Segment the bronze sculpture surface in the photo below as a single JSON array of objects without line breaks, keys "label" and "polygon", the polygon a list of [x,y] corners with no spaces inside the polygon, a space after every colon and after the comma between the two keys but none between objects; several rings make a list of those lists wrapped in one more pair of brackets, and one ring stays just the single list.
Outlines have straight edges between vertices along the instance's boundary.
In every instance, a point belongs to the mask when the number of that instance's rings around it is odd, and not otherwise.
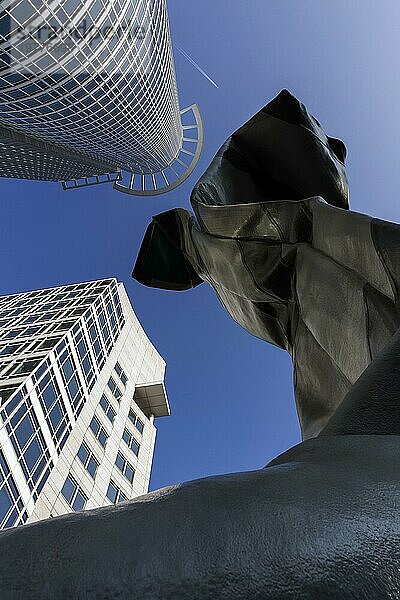
[{"label": "bronze sculpture surface", "polygon": [[399,328],[400,227],[348,211],[348,191],[344,167],[345,149],[341,141],[327,137],[302,104],[285,91],[229,139],[194,190],[192,198],[197,220],[181,208],[155,217],[145,237],[134,274],[142,283],[181,291],[208,280],[231,315],[250,332],[289,351],[294,361],[296,401],[305,441],[281,455],[260,471],[213,477],[167,488],[119,506],[65,516],[0,533],[0,598],[5,600],[118,599],[208,600],[391,599],[400,595],[400,533],[398,476],[400,465],[400,341]]},{"label": "bronze sculpture surface", "polygon": [[348,188],[344,165],[346,151],[342,141],[325,135],[319,124],[296,98],[284,90],[226,142],[192,192],[192,203],[197,219],[181,208],[155,216],[146,234],[134,272],[136,278],[146,285],[178,290],[191,288],[206,280],[213,288],[222,304],[235,320],[249,332],[290,352],[293,360],[295,396],[303,437],[307,439],[319,433],[356,380],[399,327],[399,226],[348,211]]}]

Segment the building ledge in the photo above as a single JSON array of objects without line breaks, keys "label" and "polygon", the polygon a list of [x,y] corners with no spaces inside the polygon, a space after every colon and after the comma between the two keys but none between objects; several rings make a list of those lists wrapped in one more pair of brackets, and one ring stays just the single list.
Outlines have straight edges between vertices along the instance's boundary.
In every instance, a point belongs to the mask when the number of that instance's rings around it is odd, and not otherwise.
[{"label": "building ledge", "polygon": [[135,390],[133,399],[134,401],[148,418],[152,415],[156,417],[170,416],[170,408],[165,387],[163,382],[155,382],[151,384],[137,384]]}]

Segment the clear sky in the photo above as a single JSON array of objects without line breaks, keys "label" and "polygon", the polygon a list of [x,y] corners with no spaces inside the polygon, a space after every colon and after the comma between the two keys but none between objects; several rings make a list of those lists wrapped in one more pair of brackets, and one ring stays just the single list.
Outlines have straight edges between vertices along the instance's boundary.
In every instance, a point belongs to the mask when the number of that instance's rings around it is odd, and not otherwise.
[{"label": "clear sky", "polygon": [[282,351],[251,337],[230,319],[206,284],[187,292],[179,293],[146,289],[129,278],[144,231],[153,214],[178,206],[189,208],[190,189],[228,135],[250,117],[283,87],[290,89],[316,115],[329,135],[343,139],[347,146],[352,209],[400,222],[399,182],[400,96],[400,4],[395,0],[211,0],[169,0],[169,11],[173,39],[220,85],[217,90],[180,54],[176,52],[176,67],[182,106],[198,102],[205,122],[205,150],[199,166],[186,184],[167,195],[146,200],[117,193],[106,185],[64,193],[58,184],[1,180],[0,291],[4,294],[111,276],[124,282],[137,314],[149,336],[167,362],[167,385],[173,416],[157,420],[158,434],[151,488],[213,474],[259,468],[277,454],[300,440],[292,389],[292,371],[289,357]]}]

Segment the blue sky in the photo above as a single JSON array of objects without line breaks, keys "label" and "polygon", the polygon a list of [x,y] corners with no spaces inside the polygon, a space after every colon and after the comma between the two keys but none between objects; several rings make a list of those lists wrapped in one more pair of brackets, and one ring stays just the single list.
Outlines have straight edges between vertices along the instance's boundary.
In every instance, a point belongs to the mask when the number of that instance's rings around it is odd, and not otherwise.
[{"label": "blue sky", "polygon": [[259,468],[277,454],[300,440],[292,389],[292,371],[289,357],[282,351],[253,338],[231,320],[205,284],[189,292],[176,293],[145,288],[129,278],[144,231],[153,214],[178,206],[189,208],[190,189],[228,135],[250,117],[283,87],[288,88],[310,108],[329,134],[343,139],[347,146],[352,208],[394,221],[400,221],[399,184],[400,95],[399,48],[400,3],[393,0],[336,0],[332,2],[313,0],[169,0],[169,11],[173,39],[220,85],[217,90],[180,54],[176,53],[176,67],[182,107],[197,101],[205,123],[205,149],[199,166],[188,182],[166,196],[144,199],[118,194],[106,185],[64,193],[57,184],[1,180],[0,290],[3,294],[111,276],[124,282],[136,312],[151,339],[167,362],[167,385],[173,416],[157,420],[158,434],[151,489],[177,482],[218,473]]}]

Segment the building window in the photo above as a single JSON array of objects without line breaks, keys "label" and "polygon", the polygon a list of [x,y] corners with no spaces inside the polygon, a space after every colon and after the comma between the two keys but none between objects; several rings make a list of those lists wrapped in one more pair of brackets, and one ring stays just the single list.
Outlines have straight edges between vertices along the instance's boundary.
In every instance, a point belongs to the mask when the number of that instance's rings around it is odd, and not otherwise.
[{"label": "building window", "polygon": [[121,453],[122,452],[118,452],[115,464],[118,468],[123,474],[130,483],[132,484],[134,479],[135,471],[131,464],[129,463]]},{"label": "building window", "polygon": [[82,443],[77,455],[80,460],[85,468],[89,473],[94,480],[96,474],[99,463],[92,452],[89,449],[85,443]]},{"label": "building window", "polygon": [[93,364],[87,343],[84,337],[83,332],[80,326],[74,327],[75,337],[75,343],[81,366],[87,386],[90,392],[95,382],[95,376]]},{"label": "building window", "polygon": [[0,388],[0,398],[1,404],[4,404],[14,393],[17,389],[18,385],[13,384],[15,385],[9,385]]},{"label": "building window", "polygon": [[0,527],[1,529],[10,527],[17,524],[25,523],[28,517],[18,491],[16,485],[9,468],[2,451],[0,451]]},{"label": "building window", "polygon": [[141,434],[143,433],[144,428],[144,424],[137,416],[132,409],[131,409],[129,413],[129,418],[132,423]]},{"label": "building window", "polygon": [[105,314],[103,308],[98,312],[98,316],[100,327],[101,332],[105,346],[107,350],[107,353],[109,353],[113,344],[109,327],[106,320]]},{"label": "building window", "polygon": [[123,439],[132,452],[137,456],[138,456],[140,447],[140,445],[135,439],[128,429],[125,428],[124,431],[123,435]]},{"label": "building window", "polygon": [[12,373],[12,376],[18,376],[31,374],[36,367],[40,361],[40,359],[35,359],[37,360],[25,360],[21,362],[14,365]]},{"label": "building window", "polygon": [[73,478],[69,475],[66,480],[63,486],[62,490],[62,494],[68,503],[73,509],[76,512],[83,510],[85,506],[88,499],[84,492],[80,489],[78,485]]},{"label": "building window", "polygon": [[53,440],[57,448],[62,449],[72,428],[70,423],[68,414],[61,396],[59,388],[52,371],[49,371],[38,384],[37,389],[40,402],[45,415],[46,421],[52,435]]},{"label": "building window", "polygon": [[94,417],[91,422],[90,424],[90,428],[98,441],[99,441],[103,448],[106,446],[107,440],[109,436],[105,430],[100,424],[96,417]]},{"label": "building window", "polygon": [[[85,397],[79,380],[78,373],[74,360],[68,348],[60,353],[59,360],[61,370],[66,389],[74,412],[74,416],[79,416],[85,401]],[[59,352],[65,347],[65,342],[62,342]]]},{"label": "building window", "polygon": [[118,361],[115,366],[115,370],[121,381],[124,386],[126,386],[127,381],[127,377],[125,373],[119,363]]},{"label": "building window", "polygon": [[122,396],[122,393],[112,376],[109,380],[108,382],[108,386],[111,392],[116,399],[117,400],[119,401]]},{"label": "building window", "polygon": [[19,353],[20,349],[22,348],[22,344],[12,344],[10,345],[6,345],[1,347],[0,349],[0,353],[2,356],[6,356]]},{"label": "building window", "polygon": [[113,423],[116,416],[116,412],[104,394],[103,394],[100,400],[100,405],[110,422]]},{"label": "building window", "polygon": [[128,500],[127,498],[114,482],[111,479],[107,492],[107,496],[110,501],[114,504],[116,504],[127,501]]},{"label": "building window", "polygon": [[94,318],[92,314],[91,314],[87,321],[87,327],[89,335],[99,371],[100,371],[105,363],[105,357],[100,336],[98,328]]},{"label": "building window", "polygon": [[[52,463],[48,449],[38,422],[28,395],[6,423],[6,429],[31,491],[37,486],[33,494],[35,500],[36,499],[49,475],[52,467]],[[18,405],[12,399],[7,407],[2,411],[3,421],[5,418],[5,414],[10,414]],[[16,400],[21,401],[22,393],[16,394]]]}]

